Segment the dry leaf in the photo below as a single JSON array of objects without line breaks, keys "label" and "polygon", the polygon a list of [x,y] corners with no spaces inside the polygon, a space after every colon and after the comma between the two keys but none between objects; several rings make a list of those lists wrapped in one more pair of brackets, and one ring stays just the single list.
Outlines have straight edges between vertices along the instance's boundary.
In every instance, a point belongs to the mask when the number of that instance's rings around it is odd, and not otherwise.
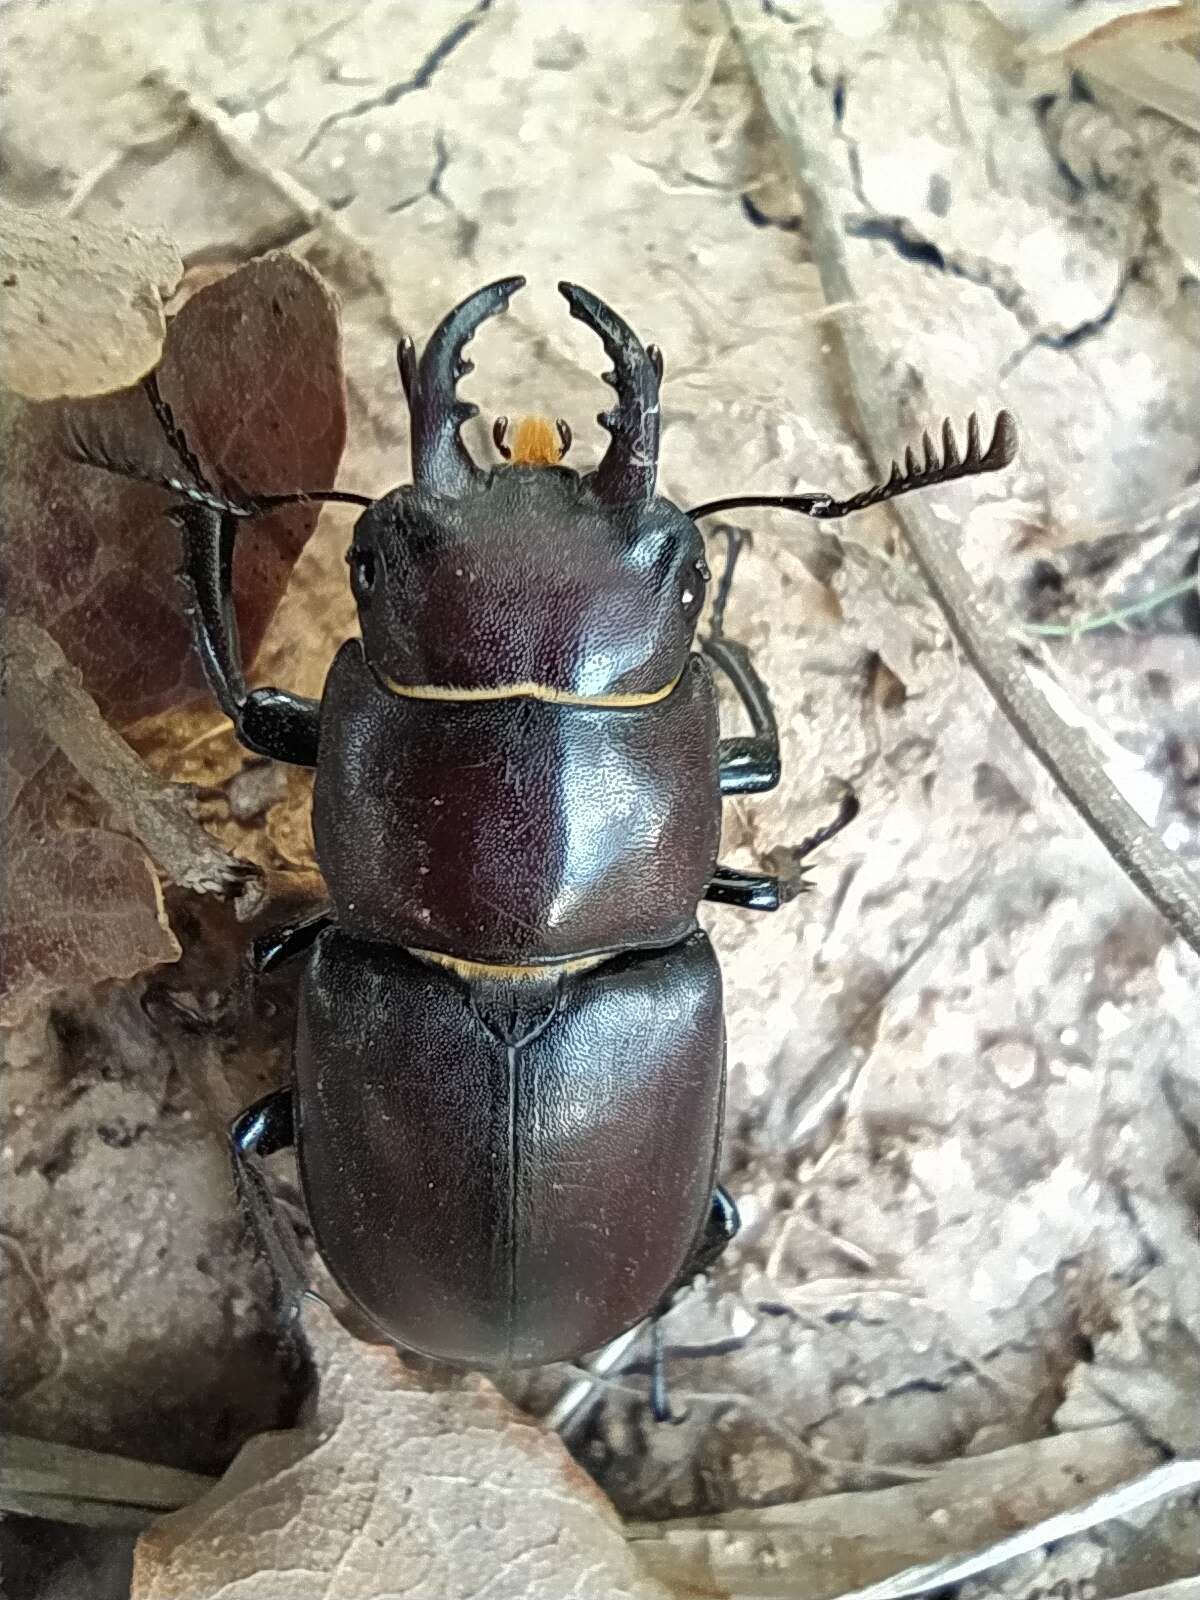
[{"label": "dry leaf", "polygon": [[186,789],[165,782],[150,772],[100,716],[94,701],[79,686],[77,673],[46,633],[23,617],[8,620],[0,650],[4,742],[0,757],[0,817],[5,831],[7,871],[0,897],[6,938],[0,957],[0,1026],[15,1026],[41,1001],[65,989],[110,978],[129,978],[160,962],[177,960],[180,950],[167,924],[155,863],[169,880],[197,892],[235,900],[240,917],[252,916],[264,894],[257,869],[227,853],[189,814]]},{"label": "dry leaf", "polygon": [[[93,400],[36,405],[13,402],[4,420],[4,578],[10,610],[41,623],[83,673],[85,684],[110,719],[123,724],[168,708],[202,687],[175,577],[179,559],[179,536],[165,515],[169,494],[70,460],[64,452],[69,431],[118,459],[181,477],[180,464],[166,446],[143,391],[138,387]],[[257,260],[192,296],[169,325],[158,381],[194,451],[221,489],[246,494],[327,488],[333,483],[345,438],[346,406],[336,306],[320,277],[296,258],[281,252]],[[289,507],[246,524],[239,536],[234,582],[245,660],[251,662],[296,561],[315,525],[318,508]]]},{"label": "dry leaf", "polygon": [[183,270],[176,246],[163,235],[73,219],[69,221],[0,203],[0,284],[3,296],[4,339],[0,347],[0,378],[8,389],[31,400],[102,394],[134,383],[159,360],[165,329],[164,303],[175,290]]},{"label": "dry leaf", "polygon": [[5,703],[3,747],[0,751],[0,822],[4,827],[3,940],[0,944],[0,1027],[18,1026],[40,1003],[64,989],[112,978],[128,978],[156,964],[178,959],[179,947],[166,921],[160,884],[147,854],[135,841],[101,828],[83,828],[61,833],[54,831],[53,819],[61,812],[73,782],[70,767],[55,755],[54,745],[10,703]]},{"label": "dry leaf", "polygon": [[304,1321],[322,1372],[318,1417],[306,1428],[251,1439],[214,1490],[192,1506],[160,1520],[138,1543],[131,1600],[399,1600],[478,1600],[666,1600],[669,1592],[648,1576],[627,1548],[617,1515],[589,1478],[573,1463],[559,1439],[509,1406],[486,1380],[472,1376],[447,1378],[407,1367],[389,1347],[360,1344],[339,1327],[326,1307],[308,1305]]},{"label": "dry leaf", "polygon": [[149,858],[136,842],[104,829],[77,829],[42,839],[9,833],[6,845],[5,934],[0,953],[0,1027],[15,1026],[41,1002],[64,989],[114,978],[130,978],[153,965],[177,959],[181,950],[167,923],[159,883]]}]

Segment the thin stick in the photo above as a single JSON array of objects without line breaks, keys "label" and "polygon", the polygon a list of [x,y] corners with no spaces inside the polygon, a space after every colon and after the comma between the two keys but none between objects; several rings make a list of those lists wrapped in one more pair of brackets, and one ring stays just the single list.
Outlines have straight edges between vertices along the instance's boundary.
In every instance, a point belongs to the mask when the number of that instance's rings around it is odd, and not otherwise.
[{"label": "thin stick", "polygon": [[32,725],[46,734],[115,814],[119,826],[137,839],[164,874],[180,887],[235,900],[240,921],[257,912],[265,896],[259,869],[225,851],[186,810],[184,790],[155,776],[104,721],[94,701],[81,686],[78,673],[49,635],[26,618],[7,618],[0,647],[0,688]]}]

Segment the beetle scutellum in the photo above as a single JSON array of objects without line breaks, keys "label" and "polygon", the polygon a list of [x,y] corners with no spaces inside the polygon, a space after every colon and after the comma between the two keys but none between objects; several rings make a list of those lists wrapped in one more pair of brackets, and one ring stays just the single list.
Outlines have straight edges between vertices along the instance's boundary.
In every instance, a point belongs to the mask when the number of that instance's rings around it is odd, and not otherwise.
[{"label": "beetle scutellum", "polygon": [[[718,1255],[738,1228],[735,1206],[716,1180],[725,1082],[719,966],[694,914],[702,898],[773,911],[802,885],[717,863],[722,796],[767,791],[779,781],[779,739],[768,695],[745,649],[723,635],[728,566],[706,638],[692,647],[709,577],[697,519],[740,506],[774,506],[831,519],[919,487],[1004,467],[1016,450],[1012,420],[1002,412],[985,452],[973,416],[961,458],[949,425],[882,485],[841,502],[826,495],[727,498],[685,512],[655,492],[662,358],[592,293],[562,283],[571,312],[601,338],[618,404],[600,418],[612,440],[597,469],[582,475],[562,464],[571,432],[540,418],[494,430],[504,462],[484,470],[471,459],[459,430],[476,409],[456,397],[466,341],[525,281],[511,277],[480,290],[445,317],[418,358],[407,340],[398,355],[411,415],[412,481],[374,501],[335,491],[234,501],[214,491],[151,378],[150,399],[187,476],[173,480],[194,638],[211,689],[250,750],[315,769],[314,831],[330,909],[256,943],[258,971],[304,954],[292,1082],[240,1116],[231,1132],[238,1184],[289,1304],[303,1291],[303,1260],[271,1201],[260,1158],[295,1143],[314,1237],[334,1277],[389,1339],[447,1361],[491,1368],[577,1358],[653,1312]],[[362,634],[339,649],[320,702],[245,683],[229,589],[237,523],[272,506],[309,497],[362,505],[348,557]],[[751,721],[750,737],[720,738],[710,661],[728,675]],[[791,853],[797,863],[856,813],[848,795],[834,821]],[[137,477],[137,469],[79,448],[84,459]]]}]

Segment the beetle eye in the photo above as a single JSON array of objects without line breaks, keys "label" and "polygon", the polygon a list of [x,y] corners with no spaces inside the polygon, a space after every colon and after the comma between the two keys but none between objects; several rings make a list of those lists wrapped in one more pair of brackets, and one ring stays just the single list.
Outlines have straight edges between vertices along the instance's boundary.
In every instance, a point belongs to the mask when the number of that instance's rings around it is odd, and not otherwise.
[{"label": "beetle eye", "polygon": [[367,548],[352,547],[346,556],[350,565],[352,588],[356,598],[361,599],[370,594],[373,589],[376,578],[376,560],[375,553]]}]

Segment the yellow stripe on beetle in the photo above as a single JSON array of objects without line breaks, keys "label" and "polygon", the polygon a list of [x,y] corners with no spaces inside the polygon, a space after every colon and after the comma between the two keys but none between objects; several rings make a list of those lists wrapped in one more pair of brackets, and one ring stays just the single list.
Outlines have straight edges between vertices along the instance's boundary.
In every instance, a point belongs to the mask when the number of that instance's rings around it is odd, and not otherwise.
[{"label": "yellow stripe on beetle", "polygon": [[535,979],[582,971],[598,965],[610,957],[603,953],[537,965],[518,965],[496,964],[470,960],[431,950],[412,948],[409,952],[419,958],[447,968],[467,980],[488,979]]},{"label": "yellow stripe on beetle", "polygon": [[400,683],[380,671],[377,675],[390,692],[408,698],[453,702],[488,701],[527,698],[553,703],[588,707],[613,708],[632,708],[652,705],[667,699],[678,685],[682,674],[658,690],[591,696],[580,695],[558,688],[529,681],[505,685],[460,688],[435,685],[408,685]]}]

